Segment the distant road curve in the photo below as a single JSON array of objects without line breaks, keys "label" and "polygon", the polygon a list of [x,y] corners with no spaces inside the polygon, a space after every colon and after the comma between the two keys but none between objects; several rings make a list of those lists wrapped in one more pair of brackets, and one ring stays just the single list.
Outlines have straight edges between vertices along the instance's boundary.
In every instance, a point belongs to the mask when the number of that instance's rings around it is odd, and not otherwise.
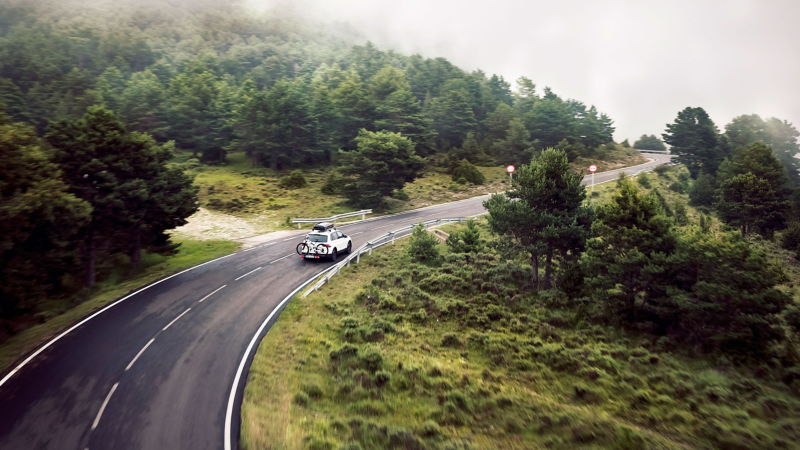
[{"label": "distant road curve", "polygon": [[[253,351],[278,315],[277,306],[302,283],[330,266],[329,262],[303,261],[294,254],[298,236],[280,239],[200,265],[145,288],[105,308],[51,342],[28,362],[2,375],[0,387],[0,449],[17,450],[28,449],[89,450],[112,449],[224,449],[226,411],[237,368],[242,367],[242,381],[246,378]],[[437,217],[468,216],[483,213],[483,196],[339,227],[353,238],[354,247],[400,226]],[[644,165],[595,174],[596,184],[615,179],[621,170],[629,174],[653,167],[670,159],[670,155],[646,154],[652,160]],[[231,448],[238,448],[239,414],[244,383],[240,381],[234,391],[230,424]],[[264,320],[272,314],[272,319],[262,327]]]}]

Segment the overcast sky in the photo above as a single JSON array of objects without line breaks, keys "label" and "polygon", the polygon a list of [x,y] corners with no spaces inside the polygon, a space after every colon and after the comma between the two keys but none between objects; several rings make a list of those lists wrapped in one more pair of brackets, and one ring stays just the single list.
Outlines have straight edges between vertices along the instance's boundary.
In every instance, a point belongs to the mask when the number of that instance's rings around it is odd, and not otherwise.
[{"label": "overcast sky", "polygon": [[774,116],[800,125],[800,1],[699,0],[639,1],[608,0],[598,1],[529,1],[495,0],[491,1],[383,0],[297,0],[292,3],[302,10],[312,11],[320,21],[347,21],[380,47],[431,57],[443,56],[465,70],[481,69],[489,75],[496,73],[512,83],[521,75],[531,78],[539,89],[549,85],[557,94],[595,105],[615,120],[617,140],[664,132],[665,125],[673,121],[678,111],[688,106],[703,106],[721,130],[736,115],[756,113],[764,118]]}]

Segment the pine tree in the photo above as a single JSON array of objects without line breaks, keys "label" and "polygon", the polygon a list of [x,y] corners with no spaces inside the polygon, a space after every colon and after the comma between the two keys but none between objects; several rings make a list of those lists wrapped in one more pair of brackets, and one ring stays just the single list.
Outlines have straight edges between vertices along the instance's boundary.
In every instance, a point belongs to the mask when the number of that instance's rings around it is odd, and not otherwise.
[{"label": "pine tree", "polygon": [[130,131],[146,132],[158,138],[164,137],[168,127],[164,113],[163,106],[165,96],[164,87],[156,76],[148,68],[144,71],[133,74],[131,80],[123,91],[120,98],[119,115]]},{"label": "pine tree", "polygon": [[782,200],[779,195],[773,189],[769,180],[758,177],[751,173],[738,175],[721,183],[720,190],[717,201],[714,205],[722,221],[741,230],[742,237],[752,232],[758,232],[763,235],[771,236],[772,232],[783,227],[787,219],[787,214],[790,207],[788,201]]},{"label": "pine tree", "polygon": [[489,212],[488,223],[493,232],[514,243],[518,251],[530,254],[533,271],[532,285],[539,288],[538,270],[540,261],[544,258],[545,270],[544,289],[550,289],[552,285],[553,266],[554,260],[568,261],[577,257],[584,248],[593,218],[592,209],[581,205],[586,196],[585,187],[581,184],[582,176],[571,171],[565,153],[559,150],[547,149],[538,157],[533,159],[529,165],[522,165],[515,174],[511,190],[503,194],[492,195],[483,205]]},{"label": "pine tree", "polygon": [[654,135],[648,135],[644,134],[634,143],[633,147],[636,149],[649,150],[666,151],[667,149],[663,142]]},{"label": "pine tree", "polygon": [[339,172],[349,178],[343,189],[343,194],[353,203],[360,206],[378,208],[382,206],[384,197],[390,196],[395,190],[402,189],[405,184],[414,180],[424,165],[424,160],[414,153],[414,144],[400,134],[385,131],[373,132],[362,130],[356,139],[357,150],[341,153],[342,165]]},{"label": "pine tree", "polygon": [[608,203],[597,208],[597,218],[592,227],[592,234],[596,237],[589,241],[582,265],[587,285],[591,287],[597,297],[610,311],[612,315],[621,313],[631,321],[635,320],[637,299],[661,298],[664,284],[668,284],[665,276],[668,266],[668,257],[676,251],[677,239],[671,220],[665,216],[657,196],[652,194],[643,196],[630,179],[623,179],[617,192]]},{"label": "pine tree", "polygon": [[434,129],[438,134],[438,139],[442,148],[460,147],[468,132],[474,130],[476,123],[473,110],[470,105],[468,94],[465,89],[451,89],[444,92],[441,97],[437,97],[432,100],[429,107]]},{"label": "pine tree", "polygon": [[692,205],[699,206],[712,206],[715,199],[715,182],[714,177],[701,171],[698,175],[697,179],[693,182],[689,191],[689,195]]},{"label": "pine tree", "polygon": [[61,173],[41,149],[34,130],[26,125],[10,123],[0,110],[0,256],[0,318],[9,318],[32,310],[34,302],[57,287],[62,276],[70,272],[76,251],[73,238],[88,220],[92,210],[90,205],[67,192],[68,186],[60,179]]},{"label": "pine tree", "polygon": [[361,78],[355,70],[351,69],[347,72],[337,88],[332,91],[332,97],[341,118],[341,129],[338,144],[340,148],[350,150],[356,147],[355,138],[358,134],[360,129],[370,127],[374,119],[373,114],[373,108],[364,89]]},{"label": "pine tree", "polygon": [[[191,187],[192,180],[176,170],[166,172],[165,163],[173,154],[173,145],[159,146],[149,136],[138,133],[129,133],[113,114],[101,107],[91,107],[82,119],[73,122],[63,121],[50,126],[46,139],[55,150],[54,160],[61,170],[72,194],[93,206],[90,221],[81,229],[87,289],[95,285],[97,256],[122,252],[130,255],[135,268],[140,250],[145,245],[167,252],[174,250],[165,243],[164,224],[179,223],[195,211],[196,188]],[[167,200],[155,201],[156,196],[164,196]]]},{"label": "pine tree", "polygon": [[397,90],[388,95],[377,107],[375,114],[377,119],[374,123],[375,129],[398,133],[411,140],[415,145],[415,151],[418,155],[426,156],[434,152],[433,146],[435,134],[432,130],[431,120],[425,115],[419,102],[409,90]]},{"label": "pine tree", "polygon": [[377,72],[369,81],[369,89],[373,104],[379,104],[387,99],[389,95],[397,91],[410,91],[410,86],[403,71],[390,65],[386,65]]},{"label": "pine tree", "polygon": [[722,148],[717,129],[713,122],[702,108],[689,107],[679,112],[675,122],[667,125],[667,130],[662,136],[665,142],[671,146],[671,154],[677,155],[676,161],[687,166],[692,177],[696,178],[701,169],[710,174],[715,174],[721,162],[726,155]]}]

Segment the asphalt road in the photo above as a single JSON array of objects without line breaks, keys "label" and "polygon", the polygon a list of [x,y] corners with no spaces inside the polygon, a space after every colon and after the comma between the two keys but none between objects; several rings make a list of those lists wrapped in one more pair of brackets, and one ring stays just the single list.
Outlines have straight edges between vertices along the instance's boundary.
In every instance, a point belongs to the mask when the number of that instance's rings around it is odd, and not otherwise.
[{"label": "asphalt road", "polygon": [[[277,240],[205,264],[172,277],[132,295],[86,321],[41,352],[0,385],[0,449],[78,449],[222,449],[226,411],[233,381],[246,349],[265,319],[299,285],[329,266],[331,262],[305,261],[294,254],[299,235]],[[469,216],[482,213],[484,196],[339,227],[353,239],[354,248],[373,238],[410,223],[436,218]],[[243,389],[242,381],[235,392],[231,428],[234,449],[239,435],[239,410]],[[665,155],[649,155],[656,161],[624,170],[629,173],[654,166],[670,158]],[[619,170],[595,175],[595,183],[616,179]],[[244,361],[244,379],[250,361]]]}]

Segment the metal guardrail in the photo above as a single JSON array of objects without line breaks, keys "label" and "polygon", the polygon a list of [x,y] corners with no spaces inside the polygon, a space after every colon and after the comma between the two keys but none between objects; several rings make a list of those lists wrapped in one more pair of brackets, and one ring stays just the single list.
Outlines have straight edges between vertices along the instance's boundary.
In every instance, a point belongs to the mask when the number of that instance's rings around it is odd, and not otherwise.
[{"label": "metal guardrail", "polygon": [[325,218],[298,218],[292,219],[292,223],[298,223],[298,229],[301,229],[301,223],[310,223],[331,222],[335,224],[335,221],[338,219],[356,216],[361,215],[364,221],[366,214],[372,214],[372,209],[367,209],[363,210],[349,213],[345,213]]},{"label": "metal guardrail", "polygon": [[[394,242],[397,238],[404,237],[408,235],[398,236],[399,234],[410,230],[419,223],[415,223],[389,232],[371,240],[357,249],[353,250],[345,259],[338,263],[310,288],[303,293],[302,298],[306,297],[312,292],[316,291],[335,275],[339,273],[342,268],[349,265],[354,258],[357,264],[360,262],[360,257],[363,253],[367,253],[371,255],[373,249],[381,245]],[[459,217],[455,218],[444,218],[434,219],[422,222],[426,229],[431,226],[440,225],[457,222],[464,222],[470,220],[478,220],[478,217]]]},{"label": "metal guardrail", "polygon": [[636,150],[643,153],[651,153],[666,154],[670,154],[668,150],[664,151],[651,150],[645,149],[634,149]]}]

